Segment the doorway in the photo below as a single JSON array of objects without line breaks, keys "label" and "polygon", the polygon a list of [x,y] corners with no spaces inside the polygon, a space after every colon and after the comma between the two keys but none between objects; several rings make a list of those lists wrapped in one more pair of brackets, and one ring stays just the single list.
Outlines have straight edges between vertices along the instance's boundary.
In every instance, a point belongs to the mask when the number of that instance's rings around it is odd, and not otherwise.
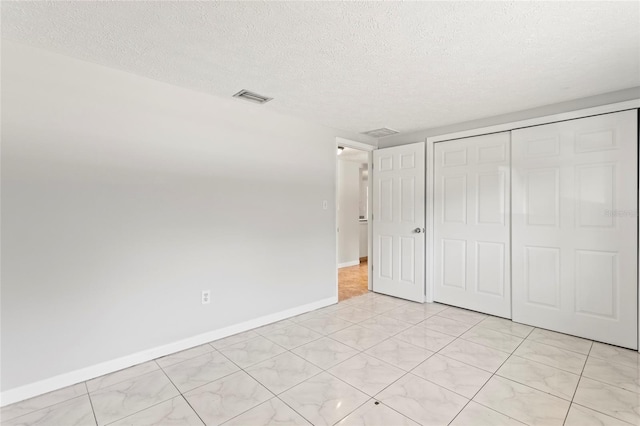
[{"label": "doorway", "polygon": [[337,226],[338,300],[342,301],[368,292],[369,288],[368,258],[369,250],[369,152],[359,149],[347,146],[338,142],[337,153],[337,198],[336,208]]}]

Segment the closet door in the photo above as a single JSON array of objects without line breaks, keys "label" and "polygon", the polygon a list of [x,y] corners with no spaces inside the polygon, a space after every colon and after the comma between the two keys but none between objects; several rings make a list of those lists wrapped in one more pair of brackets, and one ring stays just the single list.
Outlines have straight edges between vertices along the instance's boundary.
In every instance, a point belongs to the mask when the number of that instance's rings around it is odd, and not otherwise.
[{"label": "closet door", "polygon": [[512,132],[512,156],[513,216],[512,220],[513,320],[524,323],[630,348],[637,349],[638,305],[637,282],[637,196],[638,192],[637,181],[637,112],[633,110],[517,130]]},{"label": "closet door", "polygon": [[510,245],[510,133],[506,132],[437,143],[434,148],[434,264],[435,274],[434,297],[436,301],[511,319]]}]

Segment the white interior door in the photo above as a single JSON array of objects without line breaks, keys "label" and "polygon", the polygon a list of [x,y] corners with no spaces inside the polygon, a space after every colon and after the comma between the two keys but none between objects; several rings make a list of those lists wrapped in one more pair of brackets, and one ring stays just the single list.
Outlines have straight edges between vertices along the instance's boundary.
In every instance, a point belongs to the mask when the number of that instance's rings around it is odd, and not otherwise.
[{"label": "white interior door", "polygon": [[373,291],[418,302],[424,302],[425,278],[424,270],[425,258],[424,248],[425,242],[424,230],[425,224],[425,147],[423,142],[390,148],[380,149],[373,152],[373,260],[372,268],[373,282]]},{"label": "white interior door", "polygon": [[512,175],[513,195],[512,241],[513,251],[513,319],[520,322],[630,348],[637,349],[637,219],[637,113],[633,110],[512,131],[513,165]]},{"label": "white interior door", "polygon": [[434,300],[440,302],[511,319],[510,250],[510,132],[505,132],[437,143],[434,149]]}]

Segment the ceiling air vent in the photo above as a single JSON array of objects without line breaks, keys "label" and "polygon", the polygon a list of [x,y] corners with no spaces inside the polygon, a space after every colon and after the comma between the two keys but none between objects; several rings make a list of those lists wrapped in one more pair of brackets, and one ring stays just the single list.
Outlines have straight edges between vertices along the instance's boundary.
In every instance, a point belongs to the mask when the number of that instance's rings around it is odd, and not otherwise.
[{"label": "ceiling air vent", "polygon": [[234,97],[242,99],[256,103],[263,104],[272,100],[273,98],[268,97],[246,90],[242,90],[233,95]]},{"label": "ceiling air vent", "polygon": [[400,132],[387,128],[379,128],[381,129],[376,129],[364,132],[363,133],[363,134],[376,138],[380,138],[388,136],[399,133]]}]

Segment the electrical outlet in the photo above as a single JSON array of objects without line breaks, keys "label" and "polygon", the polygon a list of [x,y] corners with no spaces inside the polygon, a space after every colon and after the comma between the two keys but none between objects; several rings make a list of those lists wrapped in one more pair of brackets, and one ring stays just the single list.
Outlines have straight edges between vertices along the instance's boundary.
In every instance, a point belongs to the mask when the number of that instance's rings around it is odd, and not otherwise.
[{"label": "electrical outlet", "polygon": [[201,300],[202,304],[209,304],[210,302],[210,290],[203,290],[202,293]]}]

